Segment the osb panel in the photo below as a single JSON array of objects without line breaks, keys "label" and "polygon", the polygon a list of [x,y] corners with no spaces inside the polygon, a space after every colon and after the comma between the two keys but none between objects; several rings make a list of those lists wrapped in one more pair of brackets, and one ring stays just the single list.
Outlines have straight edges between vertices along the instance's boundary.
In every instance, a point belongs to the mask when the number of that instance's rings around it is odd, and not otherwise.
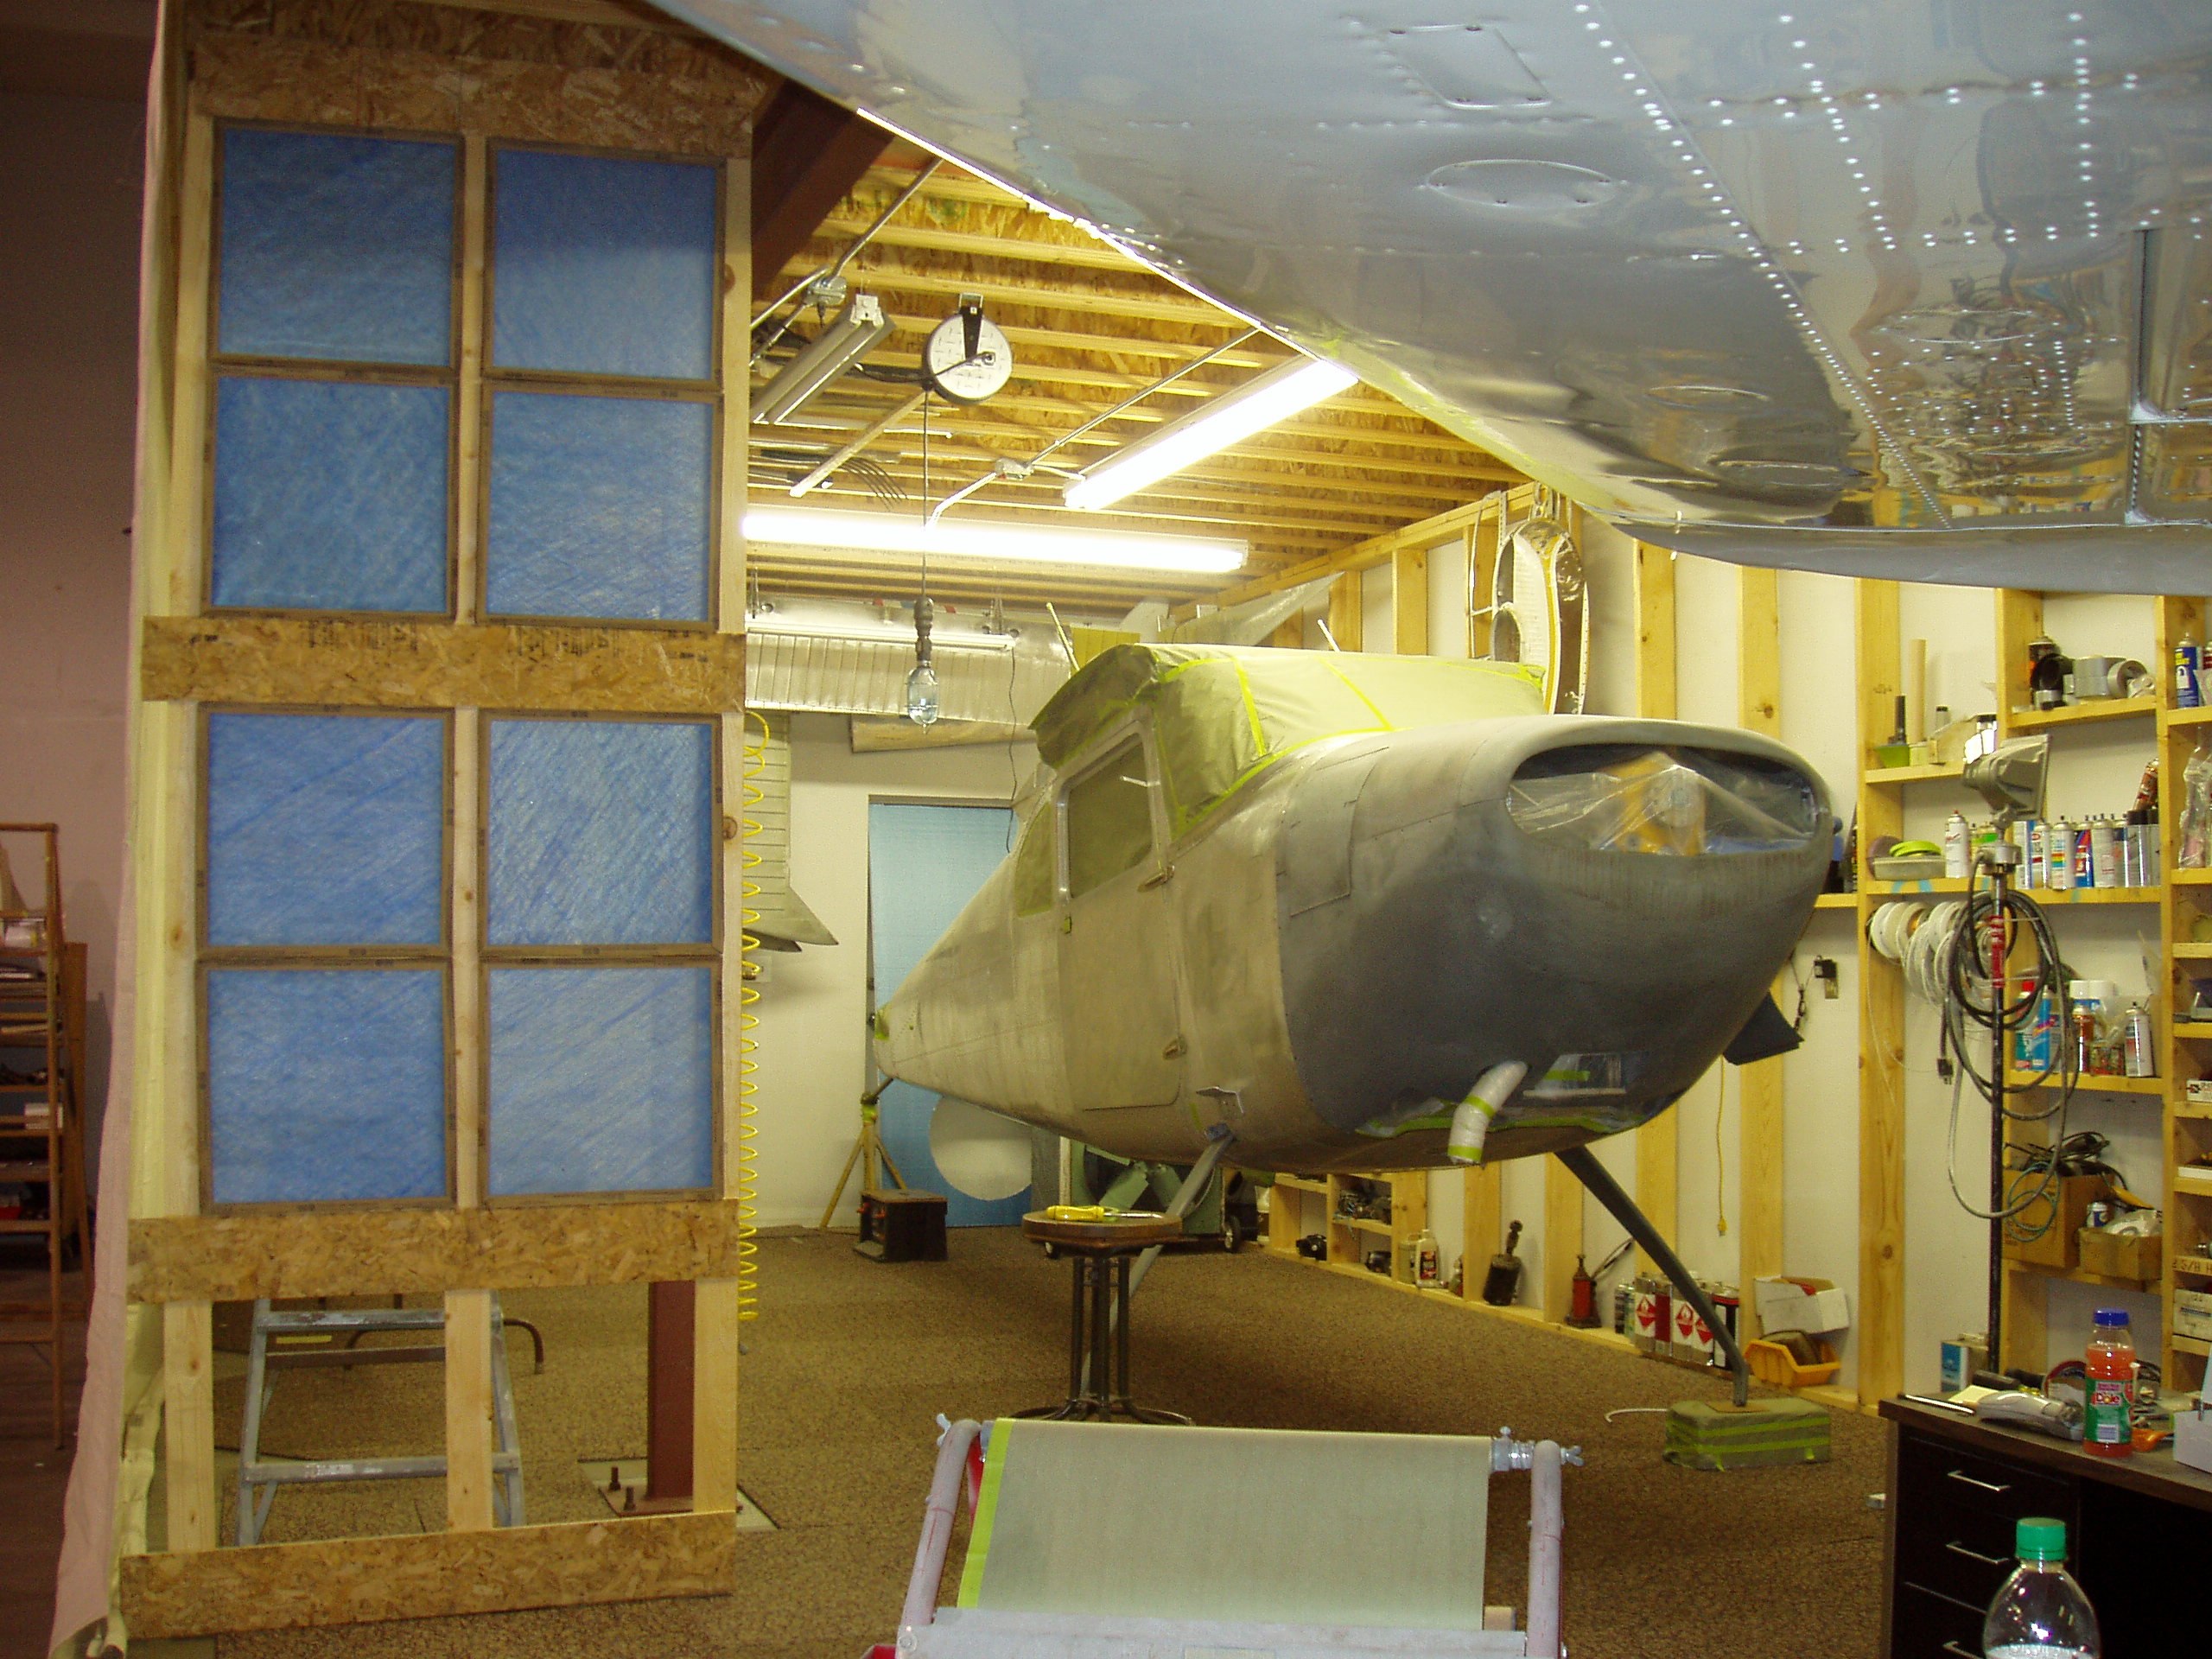
[{"label": "osb panel", "polygon": [[134,1638],[179,1638],[233,1632],[728,1592],[734,1586],[736,1533],[733,1514],[673,1515],[467,1532],[447,1532],[124,1556],[119,1560],[123,1610]]},{"label": "osb panel", "polygon": [[141,694],[145,700],[383,707],[452,707],[698,715],[733,710],[742,704],[745,680],[743,636],[654,629],[216,615],[147,618],[143,626]]},{"label": "osb panel", "polygon": [[552,1205],[474,1210],[346,1210],[254,1212],[220,1216],[133,1218],[130,1225],[127,1297],[145,1303],[431,1292],[465,1288],[514,1289],[732,1277],[739,1271],[739,1217],[734,1200],[672,1200],[650,1203]]},{"label": "osb panel", "polygon": [[511,16],[404,0],[202,0],[191,35],[192,76],[202,108],[218,117],[372,128],[482,131],[495,137],[607,148],[718,156],[746,154],[753,116],[775,78],[741,55],[704,38],[662,30]]}]

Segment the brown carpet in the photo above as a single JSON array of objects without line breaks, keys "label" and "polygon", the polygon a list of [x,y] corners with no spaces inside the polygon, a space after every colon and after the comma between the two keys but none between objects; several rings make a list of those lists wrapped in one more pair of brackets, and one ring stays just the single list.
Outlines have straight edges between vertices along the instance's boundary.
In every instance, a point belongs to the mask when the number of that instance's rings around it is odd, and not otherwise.
[{"label": "brown carpet", "polygon": [[[1723,1384],[1690,1372],[1250,1251],[1168,1257],[1137,1302],[1133,1360],[1138,1398],[1222,1425],[1438,1433],[1494,1432],[1581,1444],[1588,1465],[1567,1471],[1566,1630],[1576,1659],[1764,1659],[1780,1652],[1872,1655],[1877,1645],[1882,1517],[1864,1504],[1882,1483],[1883,1429],[1871,1418],[1838,1414],[1830,1465],[1732,1475],[1692,1474],[1661,1462],[1662,1416],[1604,1417],[1608,1409],[1725,1395]],[[848,1239],[810,1236],[763,1243],[762,1318],[747,1329],[740,1478],[780,1529],[741,1538],[739,1592],[724,1598],[232,1637],[217,1644],[222,1659],[652,1652],[676,1659],[852,1659],[893,1634],[932,1461],[936,1413],[986,1418],[1057,1398],[1065,1388],[1065,1273],[1007,1230],[956,1232],[949,1263],[880,1267],[855,1256]],[[543,1321],[550,1351],[544,1376],[529,1376],[525,1343],[512,1343],[532,1521],[591,1514],[574,1459],[636,1452],[642,1444],[642,1294],[632,1290],[512,1294],[508,1313]],[[288,1375],[270,1417],[269,1446],[285,1452],[419,1450],[435,1446],[440,1412],[435,1367]],[[371,1493],[287,1494],[278,1501],[271,1539],[435,1524],[443,1508],[439,1483],[416,1482]],[[1525,1580],[1526,1482],[1509,1476],[1494,1483],[1488,1557],[1493,1599],[1519,1601]],[[219,1394],[219,1423],[236,1423],[236,1382]]]}]

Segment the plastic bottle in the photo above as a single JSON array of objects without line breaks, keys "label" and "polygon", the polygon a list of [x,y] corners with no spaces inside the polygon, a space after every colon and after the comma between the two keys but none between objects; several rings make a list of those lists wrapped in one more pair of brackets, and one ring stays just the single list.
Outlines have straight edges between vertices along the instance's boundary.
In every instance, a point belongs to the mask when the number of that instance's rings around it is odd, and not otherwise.
[{"label": "plastic bottle", "polygon": [[2101,1659],[2101,1639],[2094,1613],[2078,1584],[2065,1569],[2065,1522],[2048,1517],[2023,1517],[2016,1524],[2017,1567],[2000,1588],[1985,1616],[1981,1648],[1987,1659]]},{"label": "plastic bottle", "polygon": [[2094,1316],[2094,1332],[2083,1356],[2088,1386],[2083,1449],[2089,1453],[2112,1458],[2127,1458],[2133,1452],[2130,1416],[2136,1377],[2136,1361],[2128,1315],[2123,1308],[2097,1308]]}]

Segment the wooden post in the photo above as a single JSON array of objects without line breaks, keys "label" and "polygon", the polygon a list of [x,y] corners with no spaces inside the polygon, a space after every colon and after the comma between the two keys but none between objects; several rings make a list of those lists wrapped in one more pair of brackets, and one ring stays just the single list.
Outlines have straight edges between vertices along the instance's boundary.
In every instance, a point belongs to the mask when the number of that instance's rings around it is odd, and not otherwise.
[{"label": "wooden post", "polygon": [[493,1525],[492,1480],[493,1385],[491,1320],[492,1291],[471,1288],[444,1292],[444,1335],[448,1528],[453,1530],[486,1530]]},{"label": "wooden post", "polygon": [[1543,1282],[1541,1287],[1541,1306],[1546,1318],[1555,1322],[1564,1319],[1571,1310],[1573,1281],[1576,1262],[1584,1247],[1584,1190],[1577,1178],[1555,1157],[1545,1158]]},{"label": "wooden post", "polygon": [[1499,1250],[1503,1236],[1501,1180],[1501,1166],[1494,1164],[1463,1170],[1463,1227],[1461,1294],[1463,1300],[1479,1300],[1483,1281],[1491,1257]]},{"label": "wooden post", "polygon": [[1877,836],[1898,833],[1902,822],[1901,790],[1864,784],[1872,750],[1891,730],[1899,671],[1898,590],[1895,582],[1861,579],[1857,583],[1857,683],[1859,693],[1858,765],[1861,777],[1858,819],[1858,964],[1862,1001],[1859,1079],[1859,1281],[1858,1390],[1861,1402],[1871,1403],[1896,1394],[1903,1388],[1904,1332],[1904,988],[1900,968],[1872,950],[1866,933],[1875,905],[1868,880],[1868,849]]},{"label": "wooden post", "polygon": [[[1638,543],[1635,550],[1634,582],[1637,624],[1634,678],[1637,713],[1647,718],[1672,719],[1676,715],[1676,621],[1674,556],[1670,550]],[[1671,1110],[1636,1131],[1636,1177],[1634,1195],[1638,1206],[1662,1236],[1673,1238],[1678,1218],[1678,1167],[1677,1115]],[[1636,1257],[1643,1271],[1656,1271],[1656,1265],[1639,1249]]]},{"label": "wooden post", "polygon": [[1392,556],[1393,652],[1403,655],[1427,655],[1429,650],[1429,626],[1428,555],[1427,549],[1401,550]]},{"label": "wooden post", "polygon": [[1363,651],[1363,587],[1362,573],[1354,570],[1335,579],[1329,588],[1327,621],[1330,633],[1338,649],[1347,653]]},{"label": "wooden post", "polygon": [[163,1306],[164,1410],[167,1548],[172,1551],[208,1551],[218,1545],[219,1507],[214,1486],[211,1304],[204,1300],[171,1302]]},{"label": "wooden post", "polygon": [[[1755,1287],[1757,1279],[1782,1272],[1783,1256],[1784,1060],[1778,1057],[1739,1070],[1739,1334],[1745,1339],[1760,1334]],[[1739,570],[1739,722],[1749,730],[1779,738],[1781,729],[1777,575],[1773,569],[1743,566]]]}]

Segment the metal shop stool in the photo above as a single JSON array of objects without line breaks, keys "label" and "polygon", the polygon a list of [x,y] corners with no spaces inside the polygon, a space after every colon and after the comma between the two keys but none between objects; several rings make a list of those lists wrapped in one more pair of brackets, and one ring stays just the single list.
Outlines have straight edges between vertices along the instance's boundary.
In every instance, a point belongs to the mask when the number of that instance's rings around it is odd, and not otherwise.
[{"label": "metal shop stool", "polygon": [[[446,1318],[442,1307],[273,1311],[269,1299],[254,1304],[239,1455],[237,1541],[241,1546],[258,1543],[278,1489],[283,1485],[445,1477],[448,1461],[443,1455],[320,1460],[264,1460],[258,1445],[263,1419],[274,1389],[270,1371],[443,1361],[445,1347],[424,1344],[361,1349],[353,1345],[368,1332],[443,1331]],[[505,1333],[509,1323],[525,1330],[532,1338],[536,1369],[543,1370],[542,1335],[525,1321],[505,1321],[498,1296],[490,1301],[495,1443],[493,1460],[494,1522],[501,1526],[524,1525],[524,1485]],[[314,1337],[330,1338],[333,1345],[307,1351],[270,1351],[270,1338]]]},{"label": "metal shop stool", "polygon": [[1149,1249],[1179,1241],[1185,1235],[1180,1217],[1155,1215],[1128,1215],[1083,1220],[1057,1220],[1041,1211],[1023,1217],[1024,1235],[1071,1259],[1073,1290],[1070,1330],[1070,1380],[1068,1398],[1062,1405],[1024,1410],[1018,1416],[1056,1421],[1112,1420],[1117,1415],[1137,1422],[1188,1426],[1192,1420],[1178,1413],[1134,1406],[1129,1396],[1128,1287],[1132,1259]]}]

